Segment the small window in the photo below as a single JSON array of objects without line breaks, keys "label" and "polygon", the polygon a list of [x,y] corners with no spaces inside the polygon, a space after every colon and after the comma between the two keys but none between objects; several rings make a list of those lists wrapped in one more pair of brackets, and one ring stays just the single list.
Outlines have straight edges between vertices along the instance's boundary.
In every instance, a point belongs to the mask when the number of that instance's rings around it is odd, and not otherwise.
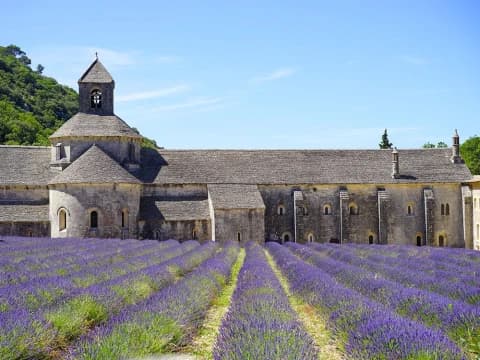
[{"label": "small window", "polygon": [[240,242],[241,242],[241,233],[239,232],[237,232],[237,241]]},{"label": "small window", "polygon": [[130,161],[134,162],[136,157],[135,156],[135,147],[133,143],[129,143],[128,146],[128,157],[129,161]]},{"label": "small window", "polygon": [[373,235],[369,235],[368,239],[369,243],[369,244],[373,244],[374,242],[374,236]]},{"label": "small window", "polygon": [[277,214],[281,216],[283,216],[285,213],[285,207],[283,205],[279,205],[277,209]]},{"label": "small window", "polygon": [[309,242],[311,243],[315,241],[314,235],[312,233],[308,234],[308,238],[307,236],[308,242]]},{"label": "small window", "polygon": [[324,212],[323,210],[324,215],[331,215],[331,207],[328,203],[327,205],[324,205],[324,210],[323,208]]},{"label": "small window", "polygon": [[124,228],[128,227],[128,210],[124,209],[121,213],[121,227]]},{"label": "small window", "polygon": [[59,231],[65,230],[67,226],[67,214],[65,209],[61,209],[59,212]]},{"label": "small window", "polygon": [[93,90],[91,94],[91,108],[98,109],[100,109],[102,106],[102,93],[98,90]]},{"label": "small window", "polygon": [[161,231],[159,229],[155,229],[153,233],[153,236],[155,240],[160,240],[161,238]]},{"label": "small window", "polygon": [[412,207],[413,206],[409,205],[407,207],[407,215],[411,215],[413,214]]},{"label": "small window", "polygon": [[96,211],[92,211],[90,214],[90,228],[94,229],[98,228],[98,212]]},{"label": "small window", "polygon": [[445,205],[443,204],[441,204],[441,214],[442,216],[445,215]]},{"label": "small window", "polygon": [[194,240],[198,240],[197,233],[198,232],[194,229],[192,232],[192,239]]},{"label": "small window", "polygon": [[450,215],[450,208],[448,202],[445,206],[445,215],[448,216]]},{"label": "small window", "polygon": [[353,203],[349,205],[349,214],[352,215],[358,215],[358,208],[356,204]]},{"label": "small window", "polygon": [[438,240],[438,246],[440,247],[444,247],[445,245],[445,239],[443,235],[439,235]]},{"label": "small window", "polygon": [[418,235],[416,238],[416,242],[417,246],[422,246],[422,237]]}]

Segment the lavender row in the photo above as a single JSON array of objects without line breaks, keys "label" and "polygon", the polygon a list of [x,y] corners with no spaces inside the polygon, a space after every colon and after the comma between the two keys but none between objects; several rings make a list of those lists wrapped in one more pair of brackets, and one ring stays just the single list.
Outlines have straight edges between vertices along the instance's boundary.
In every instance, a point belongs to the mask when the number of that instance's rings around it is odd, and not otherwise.
[{"label": "lavender row", "polygon": [[217,340],[214,346],[213,359],[227,359],[232,360],[239,359],[318,359],[318,354],[311,338],[306,332],[297,318],[297,314],[291,308],[287,297],[278,279],[268,263],[263,248],[256,244],[250,243],[247,247],[247,252],[244,264],[240,271],[236,288],[233,294],[230,307],[222,322]]},{"label": "lavender row", "polygon": [[32,265],[28,269],[20,263],[11,268],[18,268],[18,270],[5,272],[0,273],[0,287],[3,286],[23,283],[32,279],[36,279],[55,275],[68,275],[74,272],[79,272],[83,269],[121,262],[133,257],[138,257],[158,250],[158,242],[135,241],[135,242],[117,244],[113,243],[111,249],[102,244],[103,252],[93,246],[81,251],[73,252],[64,258],[65,254],[59,253],[52,255],[53,259],[49,261],[47,259],[39,260],[41,265]]},{"label": "lavender row", "polygon": [[[451,281],[452,277],[459,276],[457,272],[448,276],[442,272],[436,272],[432,273],[424,271],[411,270],[415,263],[422,260],[409,258],[402,261],[398,261],[396,265],[390,266],[387,259],[382,262],[378,259],[374,260],[369,257],[365,258],[361,258],[352,253],[346,246],[337,246],[335,251],[328,251],[329,256],[347,263],[358,266],[372,272],[378,273],[387,278],[402,284],[407,287],[414,287],[437,293],[448,297],[452,299],[462,301],[471,304],[476,304],[480,302],[480,288],[471,284],[472,278],[468,281]],[[316,244],[311,247],[319,252],[328,247],[321,244]]]},{"label": "lavender row", "polygon": [[352,359],[423,359],[450,360],[463,358],[461,350],[441,331],[428,328],[418,322],[406,319],[393,312],[385,306],[341,285],[325,272],[320,269],[301,260],[286,248],[276,243],[268,243],[267,247],[281,269],[290,282],[291,290],[296,294],[315,307],[329,318],[330,325],[340,341],[344,343],[345,351]]},{"label": "lavender row", "polygon": [[92,359],[116,359],[146,356],[152,354],[169,352],[169,346],[177,346],[187,343],[201,324],[204,317],[213,299],[218,295],[228,278],[233,264],[238,255],[238,245],[230,244],[217,255],[203,263],[193,272],[174,284],[163,289],[144,302],[128,308],[99,328],[87,338],[82,339],[72,352],[71,358]]},{"label": "lavender row", "polygon": [[[166,242],[158,243],[155,251],[139,257],[132,258],[127,261],[113,265],[106,264],[96,267],[86,268],[78,272],[72,273],[67,276],[57,275],[45,278],[35,278],[30,281],[22,283],[16,285],[6,286],[0,289],[0,314],[2,311],[14,311],[15,309],[25,307],[31,310],[34,310],[55,302],[60,298],[71,293],[80,288],[111,279],[162,261],[162,254],[173,246],[179,246],[177,241],[171,240]],[[193,244],[199,245],[195,241]]]},{"label": "lavender row", "polygon": [[423,260],[416,265],[427,270],[437,269],[459,271],[469,274],[479,274],[480,270],[480,252],[471,250],[455,248],[443,248],[428,246],[419,247],[413,246],[391,245],[375,245],[371,246],[356,244],[349,244],[352,250],[368,255],[377,255],[389,257],[393,261],[400,260],[404,258],[412,258]]},{"label": "lavender row", "polygon": [[480,342],[480,332],[475,334],[476,329],[480,329],[480,310],[461,302],[452,300],[434,293],[410,287],[405,287],[397,283],[383,278],[377,274],[352,265],[323,256],[314,251],[309,247],[296,244],[289,244],[288,248],[303,259],[313,264],[346,286],[364,295],[387,306],[401,315],[422,322],[427,326],[438,328],[446,333],[467,351],[470,343]]},{"label": "lavender row", "polygon": [[[149,285],[153,291],[147,294],[147,297],[178,278],[178,274],[189,271],[213,254],[217,247],[213,244],[208,244],[199,248],[188,243],[183,244],[184,250],[190,250],[183,254],[156,266],[149,267],[135,279],[126,277],[103,284],[105,286],[93,286],[79,294],[74,298],[64,302],[61,306],[31,313],[24,309],[16,311],[17,317],[3,317],[0,313],[0,322],[3,326],[0,332],[0,353],[18,354],[19,358],[43,358],[48,357],[50,352],[56,349],[59,345],[67,343],[82,334],[90,327],[107,320],[125,307],[132,303],[132,297],[124,296],[130,289],[137,302],[145,298],[136,292],[137,280],[148,277]],[[118,288],[126,290],[119,297]],[[89,307],[85,312],[85,305]],[[184,266],[178,271],[179,266]]]}]

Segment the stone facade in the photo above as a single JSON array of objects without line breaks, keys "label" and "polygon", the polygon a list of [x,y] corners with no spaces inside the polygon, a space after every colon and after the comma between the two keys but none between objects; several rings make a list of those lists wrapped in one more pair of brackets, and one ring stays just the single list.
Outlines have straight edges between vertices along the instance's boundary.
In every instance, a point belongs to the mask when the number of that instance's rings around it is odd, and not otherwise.
[{"label": "stone facade", "polygon": [[393,244],[463,247],[480,249],[480,180],[471,175],[458,153],[459,137],[455,131],[451,149],[385,150],[184,150],[141,149],[142,138],[114,113],[114,80],[97,58],[79,80],[80,111],[50,137],[51,147],[0,146],[0,235],[70,237],[118,237],[216,241],[276,241]]}]

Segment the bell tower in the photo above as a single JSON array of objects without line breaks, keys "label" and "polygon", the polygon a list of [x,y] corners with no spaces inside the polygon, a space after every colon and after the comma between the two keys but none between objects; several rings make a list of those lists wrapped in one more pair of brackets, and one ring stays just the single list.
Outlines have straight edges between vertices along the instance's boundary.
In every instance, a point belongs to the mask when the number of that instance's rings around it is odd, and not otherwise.
[{"label": "bell tower", "polygon": [[78,81],[79,89],[79,111],[83,113],[99,115],[114,115],[114,90],[115,84],[113,79],[109,73],[100,61],[97,56],[95,60],[84,73]]}]

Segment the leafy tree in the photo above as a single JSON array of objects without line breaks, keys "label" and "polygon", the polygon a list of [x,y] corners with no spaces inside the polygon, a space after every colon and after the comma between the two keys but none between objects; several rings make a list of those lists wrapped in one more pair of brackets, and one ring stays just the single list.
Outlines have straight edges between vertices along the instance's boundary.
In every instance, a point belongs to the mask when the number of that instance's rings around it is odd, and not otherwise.
[{"label": "leafy tree", "polygon": [[448,148],[448,146],[445,142],[441,141],[437,143],[437,148]]},{"label": "leafy tree", "polygon": [[393,144],[389,142],[387,131],[387,129],[385,129],[384,133],[382,136],[382,140],[379,144],[380,149],[391,149]]},{"label": "leafy tree", "polygon": [[472,173],[473,174],[480,175],[480,137],[475,135],[476,136],[471,137],[464,142],[460,147],[460,152],[462,157],[465,161],[466,164]]},{"label": "leafy tree", "polygon": [[423,148],[427,149],[431,148],[435,148],[435,145],[429,142],[428,142],[424,144],[423,147]]},{"label": "leafy tree", "polygon": [[36,69],[36,73],[41,74],[43,73],[44,67],[40,64],[38,64]]}]

